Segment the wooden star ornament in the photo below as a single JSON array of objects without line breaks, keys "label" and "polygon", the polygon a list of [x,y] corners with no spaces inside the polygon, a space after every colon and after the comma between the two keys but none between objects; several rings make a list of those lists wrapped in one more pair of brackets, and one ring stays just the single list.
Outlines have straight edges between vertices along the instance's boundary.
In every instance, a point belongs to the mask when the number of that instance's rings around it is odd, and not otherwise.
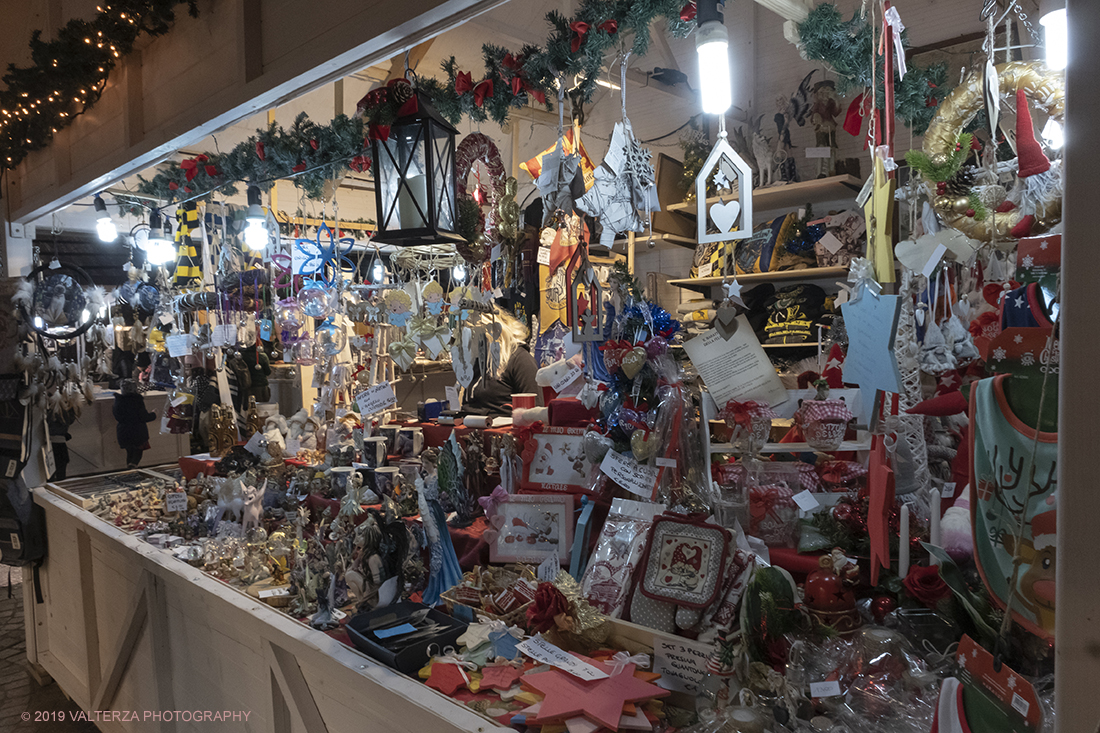
[{"label": "wooden star ornament", "polygon": [[617,673],[612,675],[613,667],[575,655],[610,675],[608,678],[586,682],[557,668],[544,672],[525,675],[522,681],[525,685],[544,694],[544,699],[535,722],[540,723],[560,722],[580,715],[613,731],[617,729],[622,716],[625,703],[642,701],[667,696],[669,691],[634,677],[635,664],[627,664]]},{"label": "wooden star ornament", "polygon": [[864,205],[869,241],[868,255],[874,265],[876,279],[882,283],[895,283],[894,258],[894,251],[892,239],[896,181],[887,176],[884,162],[877,154],[874,159],[873,186],[871,195]]}]

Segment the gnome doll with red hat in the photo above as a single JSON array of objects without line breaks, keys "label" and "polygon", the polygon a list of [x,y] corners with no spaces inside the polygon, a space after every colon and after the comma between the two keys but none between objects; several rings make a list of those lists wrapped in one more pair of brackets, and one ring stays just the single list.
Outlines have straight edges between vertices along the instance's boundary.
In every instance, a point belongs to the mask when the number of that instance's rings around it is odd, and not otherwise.
[{"label": "gnome doll with red hat", "polygon": [[[1007,200],[1021,211],[1022,217],[1010,233],[1012,237],[1019,239],[1030,236],[1036,220],[1046,216],[1047,202],[1060,200],[1062,188],[1062,169],[1061,160],[1050,161],[1035,136],[1028,102],[1023,90],[1017,90],[1017,129],[1016,142],[1018,158],[1018,181]],[[1006,210],[1003,204],[997,211]]]}]

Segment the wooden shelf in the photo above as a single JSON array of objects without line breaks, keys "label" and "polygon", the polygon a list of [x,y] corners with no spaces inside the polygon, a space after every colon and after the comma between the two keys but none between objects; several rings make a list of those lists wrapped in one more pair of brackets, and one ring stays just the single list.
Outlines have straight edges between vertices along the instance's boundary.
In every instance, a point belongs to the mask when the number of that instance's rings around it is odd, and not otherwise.
[{"label": "wooden shelf", "polygon": [[[831,177],[753,190],[753,209],[754,213],[786,209],[792,209],[809,204],[815,204],[853,198],[855,193],[859,192],[864,184],[862,180],[850,175],[840,175]],[[696,201],[666,205],[665,210],[695,219],[697,208]],[[724,200],[738,199],[738,194],[721,198],[711,197],[707,199],[707,205]]]},{"label": "wooden shelf", "polygon": [[[826,280],[834,281],[838,278],[842,280],[847,277],[848,268],[843,266],[836,267],[810,268],[740,275],[736,276],[737,281],[744,286],[753,285],[764,282],[780,282]],[[694,290],[705,294],[722,285],[723,277],[692,278],[669,280],[668,284],[683,288]]]},{"label": "wooden shelf", "polygon": [[[673,244],[694,250],[697,244],[696,239],[673,234],[659,233],[652,234],[652,241],[656,243],[668,243]],[[635,234],[635,247],[643,246],[649,241],[650,237],[649,233]],[[629,241],[627,238],[619,238],[613,241],[613,246],[626,246]]]}]

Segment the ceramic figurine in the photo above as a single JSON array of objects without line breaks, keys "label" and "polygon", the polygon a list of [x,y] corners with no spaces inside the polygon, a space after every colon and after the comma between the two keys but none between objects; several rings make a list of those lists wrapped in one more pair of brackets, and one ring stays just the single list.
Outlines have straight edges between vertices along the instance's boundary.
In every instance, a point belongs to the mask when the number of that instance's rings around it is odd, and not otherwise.
[{"label": "ceramic figurine", "polygon": [[243,501],[243,507],[241,520],[242,530],[247,531],[252,528],[261,526],[261,520],[263,512],[262,504],[267,485],[266,478],[259,489],[253,486],[243,485],[242,497]]}]

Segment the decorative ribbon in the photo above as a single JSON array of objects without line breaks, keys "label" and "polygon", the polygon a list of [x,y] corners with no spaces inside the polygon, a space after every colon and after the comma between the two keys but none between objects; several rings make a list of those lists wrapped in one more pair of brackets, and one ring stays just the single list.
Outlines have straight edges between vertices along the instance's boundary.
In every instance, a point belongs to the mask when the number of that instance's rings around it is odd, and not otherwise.
[{"label": "decorative ribbon", "polygon": [[735,425],[750,428],[753,418],[757,417],[776,418],[777,416],[768,403],[751,401],[740,402],[729,400],[719,415],[731,428]]},{"label": "decorative ribbon", "polygon": [[858,257],[851,260],[849,273],[847,281],[854,284],[849,290],[851,294],[849,301],[853,303],[858,301],[866,290],[876,296],[881,293],[881,286],[874,278],[874,267],[869,259],[862,257]]},{"label": "decorative ribbon", "polygon": [[489,495],[478,498],[478,502],[482,507],[485,515],[488,519],[496,513],[496,508],[502,503],[506,501],[509,495],[499,484]]},{"label": "decorative ribbon", "polygon": [[575,21],[568,26],[574,33],[571,44],[571,53],[577,54],[583,42],[584,37],[590,28],[590,24],[580,21]]},{"label": "decorative ribbon", "polygon": [[455,80],[455,91],[457,95],[461,95],[472,90],[473,89],[472,74],[471,72],[457,72]]},{"label": "decorative ribbon", "polygon": [[697,12],[697,3],[693,0],[685,5],[681,8],[679,15],[680,19],[684,22],[689,22],[695,19]]},{"label": "decorative ribbon", "polygon": [[418,344],[410,339],[407,333],[404,338],[390,343],[388,349],[388,353],[396,362],[411,364],[415,358],[418,347]]},{"label": "decorative ribbon", "polygon": [[[185,172],[185,177],[188,182],[192,181],[198,173],[198,164],[202,163],[206,163],[210,160],[205,154],[201,154],[191,159],[186,159],[181,162],[181,167]],[[214,174],[208,172],[214,166],[208,166],[207,171],[210,176],[216,174],[216,168]]]},{"label": "decorative ribbon", "polygon": [[617,21],[614,19],[609,19],[600,24],[597,29],[606,33],[609,35],[615,35],[617,32]]},{"label": "decorative ribbon", "polygon": [[514,95],[518,96],[523,90],[525,83],[520,76],[517,75],[512,78],[511,83],[511,88]]},{"label": "decorative ribbon", "polygon": [[[432,663],[453,664],[457,666],[467,685],[471,682],[465,670],[475,671],[479,668],[477,664],[460,656],[455,648],[451,646],[448,646],[443,649],[442,654],[433,655],[431,659]],[[433,646],[438,652],[438,646],[432,643],[428,648],[429,655]]]},{"label": "decorative ribbon", "polygon": [[362,173],[370,170],[372,162],[370,158],[366,154],[361,154],[351,159],[348,167],[357,172]]},{"label": "decorative ribbon", "polygon": [[492,97],[494,93],[493,79],[485,79],[474,87],[473,92],[475,105],[482,108],[485,98]]},{"label": "decorative ribbon", "polygon": [[257,156],[261,162],[265,161],[266,157],[265,144],[261,141],[257,141],[255,145],[255,150]]},{"label": "decorative ribbon", "polygon": [[621,673],[627,664],[635,664],[637,667],[645,669],[650,667],[650,657],[646,654],[641,654],[631,655],[624,651],[619,651],[609,660],[612,666],[611,676],[613,677]]},{"label": "decorative ribbon", "polygon": [[794,506],[793,493],[790,489],[784,486],[763,486],[750,489],[750,515],[754,521],[758,521],[773,513],[777,507]]},{"label": "decorative ribbon", "polygon": [[843,129],[851,135],[857,138],[860,134],[862,129],[862,122],[866,112],[866,106],[869,99],[865,91],[854,98],[848,107],[843,125]]},{"label": "decorative ribbon", "polygon": [[518,58],[509,52],[502,58],[502,65],[514,72],[518,72],[522,67],[523,61],[523,57],[522,53]]},{"label": "decorative ribbon", "polygon": [[[906,57],[904,46],[902,42],[902,33],[905,27],[900,18],[900,16],[896,7],[890,7],[885,11],[884,18],[884,22],[888,31],[892,32],[893,41],[896,59],[896,63],[899,80],[903,80],[907,72]],[[883,37],[883,43],[885,43],[885,34]]]},{"label": "decorative ribbon", "polygon": [[372,124],[369,125],[369,137],[371,140],[386,141],[389,139],[391,129],[391,125]]}]

